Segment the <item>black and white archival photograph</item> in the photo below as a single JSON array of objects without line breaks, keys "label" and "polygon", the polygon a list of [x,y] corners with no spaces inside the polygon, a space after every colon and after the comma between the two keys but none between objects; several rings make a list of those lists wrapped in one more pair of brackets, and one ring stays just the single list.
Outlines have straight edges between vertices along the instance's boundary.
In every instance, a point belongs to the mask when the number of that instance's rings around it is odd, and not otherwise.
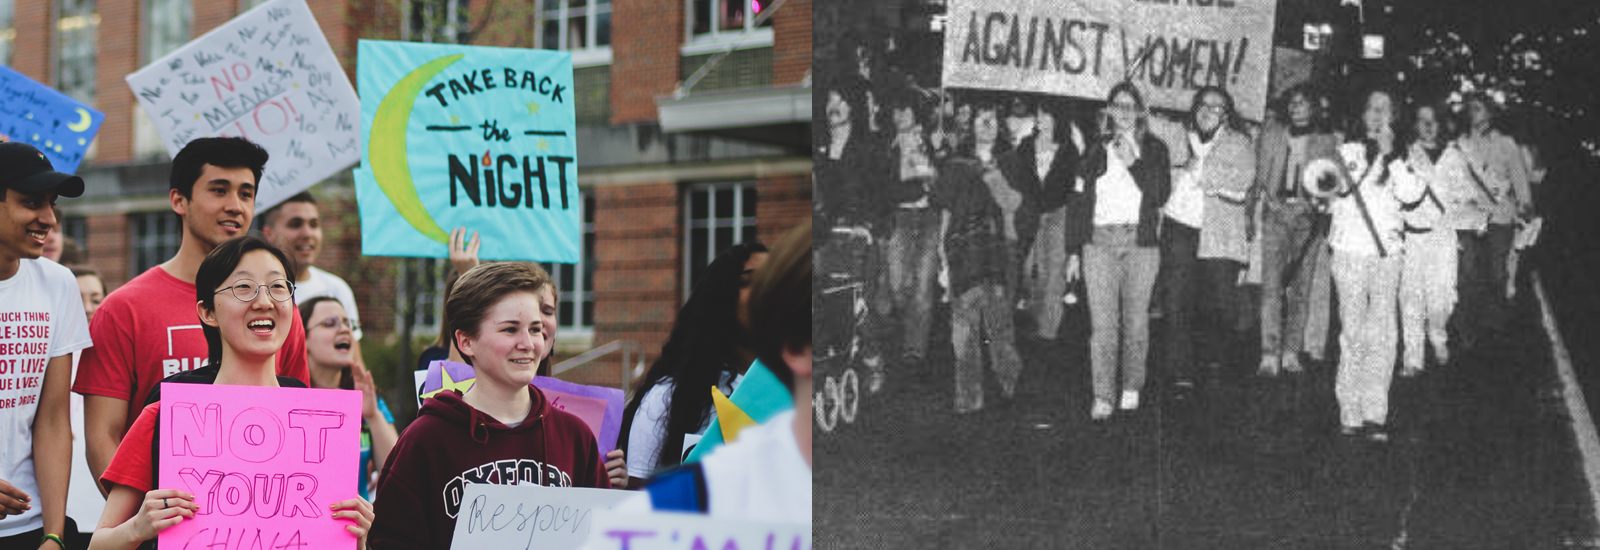
[{"label": "black and white archival photograph", "polygon": [[833,549],[1547,549],[1600,547],[1600,321],[1600,5],[1577,0],[816,0],[813,6],[814,312],[814,526],[818,547]]}]

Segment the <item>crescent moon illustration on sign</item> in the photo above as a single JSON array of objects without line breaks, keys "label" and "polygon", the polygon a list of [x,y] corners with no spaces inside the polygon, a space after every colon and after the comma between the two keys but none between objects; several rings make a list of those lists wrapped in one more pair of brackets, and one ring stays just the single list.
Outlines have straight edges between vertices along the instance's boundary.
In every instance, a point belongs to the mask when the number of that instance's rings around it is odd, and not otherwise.
[{"label": "crescent moon illustration on sign", "polygon": [[85,132],[91,125],[92,119],[89,112],[85,109],[81,108],[74,109],[81,119],[77,122],[68,124],[68,128],[75,132]]},{"label": "crescent moon illustration on sign", "polygon": [[417,97],[426,82],[447,67],[462,58],[465,54],[457,54],[436,59],[417,68],[398,82],[380,103],[374,117],[369,140],[368,159],[374,179],[402,217],[423,235],[440,243],[449,243],[449,235],[435,222],[422,203],[414,185],[407,160],[406,134],[410,115]]}]

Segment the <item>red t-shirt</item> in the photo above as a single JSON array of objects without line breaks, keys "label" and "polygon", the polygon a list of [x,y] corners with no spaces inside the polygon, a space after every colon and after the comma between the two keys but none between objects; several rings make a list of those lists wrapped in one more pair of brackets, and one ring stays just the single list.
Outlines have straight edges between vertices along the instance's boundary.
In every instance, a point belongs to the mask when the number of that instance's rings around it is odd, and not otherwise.
[{"label": "red t-shirt", "polygon": [[99,481],[109,494],[113,483],[127,486],[143,493],[154,489],[154,484],[151,453],[155,424],[159,415],[159,403],[153,403],[142,410],[123,439],[106,470]]},{"label": "red t-shirt", "polygon": [[[105,396],[128,401],[127,424],[132,427],[151,389],[166,376],[204,366],[208,361],[208,348],[196,310],[196,289],[193,284],[179,280],[158,266],[146,271],[106,297],[90,323],[90,334],[94,345],[83,353],[72,390],[80,394]],[[305,330],[298,314],[293,314],[290,331],[276,358],[276,375],[295,378],[310,385],[305,346]],[[233,299],[225,295],[218,299]]]}]

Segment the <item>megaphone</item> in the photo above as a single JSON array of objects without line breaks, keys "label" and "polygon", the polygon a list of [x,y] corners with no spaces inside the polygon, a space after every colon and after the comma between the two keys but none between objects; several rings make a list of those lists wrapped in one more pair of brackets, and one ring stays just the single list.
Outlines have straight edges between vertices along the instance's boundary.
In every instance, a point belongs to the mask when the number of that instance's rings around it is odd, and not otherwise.
[{"label": "megaphone", "polygon": [[1330,199],[1347,194],[1352,187],[1349,176],[1343,168],[1334,160],[1327,158],[1317,158],[1306,164],[1302,172],[1302,187],[1310,197],[1325,200]]}]

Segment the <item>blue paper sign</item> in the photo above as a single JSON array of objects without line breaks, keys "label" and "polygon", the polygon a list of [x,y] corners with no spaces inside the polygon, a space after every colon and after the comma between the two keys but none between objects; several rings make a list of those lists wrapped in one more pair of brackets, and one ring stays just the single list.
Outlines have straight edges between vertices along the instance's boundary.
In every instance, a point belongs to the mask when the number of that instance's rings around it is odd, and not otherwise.
[{"label": "blue paper sign", "polygon": [[28,143],[46,155],[56,172],[75,173],[105,117],[103,113],[5,66],[0,66],[0,132],[8,136],[10,141]]},{"label": "blue paper sign", "polygon": [[580,247],[574,99],[570,53],[556,51],[361,40],[358,49],[358,82],[362,111],[363,167],[354,172],[362,227],[362,250],[365,255],[446,258],[449,232],[459,226],[481,234],[480,259],[577,263]]}]

